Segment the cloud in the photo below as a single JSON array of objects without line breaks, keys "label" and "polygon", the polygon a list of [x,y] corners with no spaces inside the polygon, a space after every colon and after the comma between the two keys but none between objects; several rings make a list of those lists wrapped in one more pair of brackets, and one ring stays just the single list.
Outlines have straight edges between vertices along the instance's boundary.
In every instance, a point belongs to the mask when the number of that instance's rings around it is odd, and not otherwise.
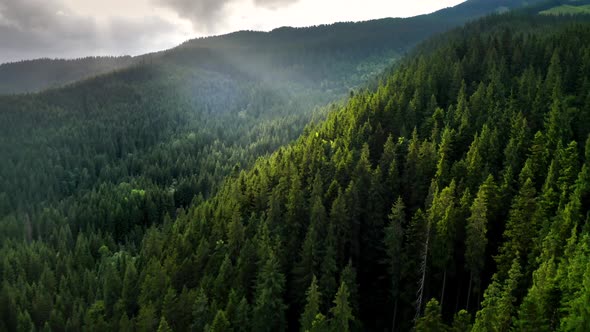
[{"label": "cloud", "polygon": [[153,0],[157,4],[171,9],[177,13],[179,17],[190,20],[195,30],[202,32],[209,33],[216,32],[217,28],[225,23],[226,13],[226,9],[231,5],[237,5],[238,9],[252,4],[256,7],[275,10],[299,2],[299,0],[207,0]]},{"label": "cloud", "polygon": [[111,17],[106,19],[100,19],[78,14],[69,8],[59,0],[0,0],[0,37],[2,52],[0,52],[0,63],[4,62],[43,57],[68,58],[95,55],[119,55],[125,53],[138,53],[171,46],[164,41],[178,34],[179,27],[173,23],[156,16],[140,18]]},{"label": "cloud", "polygon": [[300,0],[254,0],[255,5],[260,6],[258,7],[263,7],[271,9],[276,9],[287,6],[291,5],[299,1]]},{"label": "cloud", "polygon": [[181,17],[190,20],[195,30],[206,32],[211,32],[217,27],[220,22],[225,6],[233,0],[156,0],[156,4],[158,4],[169,8],[173,10]]}]

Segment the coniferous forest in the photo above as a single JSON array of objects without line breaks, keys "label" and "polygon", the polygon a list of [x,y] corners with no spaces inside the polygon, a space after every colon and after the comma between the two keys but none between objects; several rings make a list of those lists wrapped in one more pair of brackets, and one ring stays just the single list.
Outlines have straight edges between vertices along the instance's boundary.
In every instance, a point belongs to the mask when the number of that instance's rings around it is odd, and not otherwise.
[{"label": "coniferous forest", "polygon": [[194,50],[187,44],[154,63],[142,63],[58,89],[32,94],[0,96],[0,331],[590,331],[590,16],[538,14],[570,2],[550,1],[521,9],[490,15],[426,40],[393,63],[387,51],[370,60],[351,51],[343,62],[319,61],[317,55],[336,56],[329,52],[314,50],[294,64],[285,54],[261,59],[290,63],[288,71],[277,62],[259,77],[226,65],[238,61],[226,58],[192,69]]}]

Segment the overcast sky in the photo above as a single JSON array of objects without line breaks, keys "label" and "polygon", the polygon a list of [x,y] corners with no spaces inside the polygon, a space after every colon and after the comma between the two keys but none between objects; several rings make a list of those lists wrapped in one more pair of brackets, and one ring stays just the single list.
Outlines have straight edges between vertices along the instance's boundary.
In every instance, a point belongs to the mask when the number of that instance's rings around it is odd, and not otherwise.
[{"label": "overcast sky", "polygon": [[260,30],[267,31],[282,26],[307,26],[340,21],[355,21],[387,17],[407,17],[431,12],[460,3],[464,0],[0,0],[0,63],[41,57],[60,58],[69,58],[93,55],[135,55],[170,48],[190,38],[226,33],[239,30]]}]

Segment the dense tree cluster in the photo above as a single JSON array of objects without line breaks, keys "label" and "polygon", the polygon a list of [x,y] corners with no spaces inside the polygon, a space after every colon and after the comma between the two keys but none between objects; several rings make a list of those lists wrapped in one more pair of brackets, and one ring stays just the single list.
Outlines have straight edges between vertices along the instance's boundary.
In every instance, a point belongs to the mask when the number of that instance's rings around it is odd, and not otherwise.
[{"label": "dense tree cluster", "polygon": [[[40,95],[23,104],[16,96],[0,101],[29,107],[4,114],[3,129],[24,142],[8,141],[0,147],[11,154],[1,172],[2,188],[33,188],[14,198],[6,192],[0,195],[2,219],[0,330],[45,330],[230,331],[346,331],[394,329],[428,331],[586,330],[590,323],[587,307],[590,292],[590,19],[583,17],[544,17],[518,13],[488,17],[428,43],[385,75],[375,88],[356,92],[345,105],[331,111],[324,122],[309,125],[300,139],[253,163],[250,147],[262,137],[281,137],[288,126],[251,126],[259,118],[231,123],[240,112],[207,113],[207,101],[233,103],[233,99],[217,100],[215,95],[191,96],[175,78],[159,80],[176,88],[167,90],[159,83],[136,89],[125,81],[151,81],[140,75],[164,75],[150,66],[123,72],[120,80],[81,84],[73,89],[80,98],[58,98],[63,90]],[[216,154],[211,161],[238,153],[237,162],[252,161],[248,169],[229,168],[202,187],[195,172],[216,172],[195,156]],[[104,87],[105,95],[92,98],[76,89],[94,90],[93,83]],[[46,121],[48,131],[29,136],[33,121]],[[59,122],[69,118],[81,122],[78,129],[63,128]],[[207,195],[211,183],[219,183],[225,174],[231,174],[213,195]],[[278,105],[264,117],[278,121],[282,114]],[[223,151],[223,135],[233,135],[234,146]],[[68,102],[87,107],[83,113],[68,112]],[[87,170],[87,178],[66,173],[75,168]],[[193,144],[209,137],[222,143]],[[106,113],[96,106],[107,102],[112,108]],[[15,180],[8,171],[26,174]],[[269,101],[258,109],[282,104]],[[132,117],[140,109],[151,114]],[[174,138],[162,144],[161,137]],[[33,202],[21,208],[20,201]]]}]

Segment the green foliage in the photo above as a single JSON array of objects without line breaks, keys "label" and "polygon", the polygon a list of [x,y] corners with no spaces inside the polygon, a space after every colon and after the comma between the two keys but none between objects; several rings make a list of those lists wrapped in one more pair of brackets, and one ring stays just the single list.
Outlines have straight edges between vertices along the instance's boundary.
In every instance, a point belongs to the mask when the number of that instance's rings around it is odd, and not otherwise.
[{"label": "green foliage", "polygon": [[162,317],[159,324],[157,331],[158,332],[172,332],[172,331],[165,318],[163,317]]},{"label": "green foliage", "polygon": [[219,310],[215,316],[215,317],[208,331],[215,332],[221,332],[230,331],[230,323],[227,318],[225,312],[221,310]]},{"label": "green foliage", "polygon": [[317,315],[320,314],[321,294],[318,289],[317,280],[314,275],[311,284],[307,292],[307,302],[304,310],[302,314],[300,320],[300,331],[312,331],[313,325]]},{"label": "green foliage", "polygon": [[285,280],[284,276],[279,269],[279,264],[275,256],[272,253],[263,266],[258,276],[257,281],[253,311],[252,324],[254,330],[259,331],[282,331],[286,329],[285,312],[286,307],[282,299],[284,290]]},{"label": "green foliage", "polygon": [[417,332],[443,332],[448,330],[448,327],[444,323],[442,319],[440,303],[437,300],[433,298],[426,305],[424,316],[418,319],[416,323],[415,330]]},{"label": "green foliage", "polygon": [[331,329],[334,331],[340,331],[347,332],[351,330],[351,324],[355,318],[353,315],[352,310],[349,303],[349,292],[345,282],[342,282],[336,294],[333,302],[334,306],[330,310],[332,315],[331,322]]},{"label": "green foliage", "polygon": [[514,295],[521,275],[521,268],[517,259],[515,259],[509,272],[506,280],[503,284],[495,279],[485,292],[481,310],[477,314],[475,323],[473,327],[473,331],[509,331],[512,323],[512,319],[515,312],[515,305],[516,299]]},{"label": "green foliage", "polygon": [[465,310],[461,310],[455,314],[452,325],[449,331],[456,332],[470,332],[472,329],[471,319],[472,319],[471,315]]},{"label": "green foliage", "polygon": [[[301,328],[309,331],[412,329],[415,316],[421,329],[467,331],[477,310],[473,330],[584,330],[586,321],[590,179],[587,116],[590,26],[587,18],[532,16],[524,12],[489,17],[428,42],[366,89],[354,92],[342,106],[333,106],[325,119],[301,130],[313,112],[283,116],[321,101],[306,88],[292,86],[293,95],[282,95],[260,81],[224,79],[237,73],[212,75],[147,65],[37,95],[1,97],[1,139],[0,196],[0,330],[121,330],[156,331],[164,321],[174,330],[280,331]],[[441,294],[440,304],[423,300]],[[293,144],[277,148],[304,132]],[[188,64],[200,59],[184,58]]]}]

